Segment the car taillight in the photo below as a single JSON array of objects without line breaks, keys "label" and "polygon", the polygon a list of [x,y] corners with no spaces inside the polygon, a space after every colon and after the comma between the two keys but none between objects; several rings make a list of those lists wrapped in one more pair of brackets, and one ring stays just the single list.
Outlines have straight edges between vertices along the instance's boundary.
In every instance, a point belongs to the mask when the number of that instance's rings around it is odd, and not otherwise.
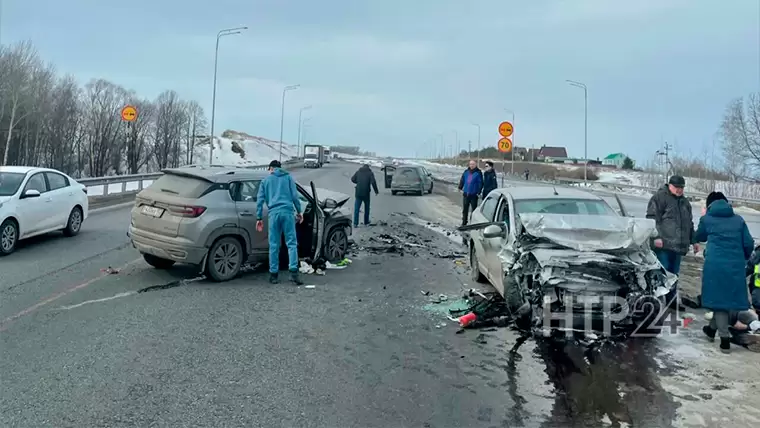
[{"label": "car taillight", "polygon": [[198,217],[204,213],[207,207],[199,206],[172,206],[168,209],[174,214],[180,216],[187,217],[191,217],[193,218]]}]

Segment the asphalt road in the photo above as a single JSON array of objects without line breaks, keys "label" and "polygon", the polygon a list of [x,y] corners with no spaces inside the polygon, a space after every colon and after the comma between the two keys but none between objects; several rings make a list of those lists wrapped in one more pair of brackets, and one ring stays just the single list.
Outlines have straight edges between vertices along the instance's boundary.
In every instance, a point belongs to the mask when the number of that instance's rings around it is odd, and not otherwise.
[{"label": "asphalt road", "polygon": [[[424,218],[453,225],[459,216],[446,187],[437,188],[434,194],[421,197],[392,196],[385,188],[372,202],[373,227],[356,229],[352,264],[344,270],[328,270],[326,276],[305,276],[314,289],[266,283],[266,273],[250,273],[226,284],[176,281],[196,277],[194,270],[180,267],[167,271],[152,270],[127,243],[128,208],[93,214],[77,238],[50,236],[27,243],[16,253],[0,260],[0,427],[80,427],[215,426],[238,427],[433,427],[576,426],[674,426],[680,406],[664,377],[685,370],[663,340],[632,342],[588,355],[573,344],[557,348],[531,339],[521,345],[510,329],[457,332],[456,326],[445,318],[447,303],[433,304],[422,291],[454,300],[471,285],[461,259],[442,257],[462,249],[453,238],[425,226]],[[352,194],[349,178],[357,165],[334,163],[319,170],[295,170],[297,180]],[[380,234],[395,236],[414,245],[391,245],[405,249],[404,254],[378,252]],[[700,382],[703,389],[726,383],[717,376]],[[703,409],[711,403],[696,390],[691,395]],[[102,271],[108,267],[118,268],[117,274]]]}]

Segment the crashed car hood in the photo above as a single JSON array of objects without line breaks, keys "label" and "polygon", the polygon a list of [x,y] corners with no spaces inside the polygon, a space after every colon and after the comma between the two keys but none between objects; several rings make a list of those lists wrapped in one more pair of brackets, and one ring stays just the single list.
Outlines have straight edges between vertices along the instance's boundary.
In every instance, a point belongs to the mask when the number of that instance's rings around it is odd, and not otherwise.
[{"label": "crashed car hood", "polygon": [[564,247],[583,252],[608,251],[638,248],[650,239],[656,229],[654,220],[619,216],[573,215],[538,213],[525,213],[518,215],[526,233],[536,238],[546,239]]},{"label": "crashed car hood", "polygon": [[337,204],[336,209],[340,208],[343,205],[350,199],[350,196],[346,194],[322,188],[316,188],[318,199],[319,197],[319,204],[321,208],[325,209],[325,201],[328,199],[333,199]]}]

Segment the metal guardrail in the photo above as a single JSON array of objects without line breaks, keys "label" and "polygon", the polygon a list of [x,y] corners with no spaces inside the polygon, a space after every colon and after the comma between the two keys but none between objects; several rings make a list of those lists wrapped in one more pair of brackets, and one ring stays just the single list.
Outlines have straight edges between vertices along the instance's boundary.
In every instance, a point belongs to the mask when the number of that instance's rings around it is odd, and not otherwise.
[{"label": "metal guardrail", "polygon": [[[125,175],[119,175],[100,177],[76,179],[76,181],[86,186],[88,189],[97,186],[102,186],[103,190],[102,194],[91,194],[88,190],[88,196],[91,201],[109,197],[114,197],[118,195],[128,195],[135,194],[147,187],[146,182],[151,182],[162,176],[162,172]],[[259,170],[267,169],[268,165],[237,166],[223,165],[210,165],[213,167],[232,167]],[[292,159],[283,163],[284,166],[291,166],[300,164],[300,159]],[[189,165],[192,166],[209,166],[207,165]]]},{"label": "metal guardrail", "polygon": [[[584,180],[580,179],[565,178],[559,177],[553,180],[526,180],[512,176],[505,176],[505,180],[530,184],[538,184],[553,185],[567,187],[577,187],[571,185],[584,183]],[[588,190],[601,190],[608,189],[612,191],[620,191],[626,189],[631,189],[642,190],[654,193],[658,188],[628,184],[593,181],[587,183],[596,187],[602,187],[602,189],[594,188]],[[734,197],[727,195],[728,199],[734,202],[749,204],[760,205],[760,200],[754,199]],[[698,198],[703,199],[707,197],[707,193],[695,192],[690,191],[687,196],[691,198]],[[454,180],[436,177],[434,173],[434,180],[448,184],[456,185],[459,183]]]}]

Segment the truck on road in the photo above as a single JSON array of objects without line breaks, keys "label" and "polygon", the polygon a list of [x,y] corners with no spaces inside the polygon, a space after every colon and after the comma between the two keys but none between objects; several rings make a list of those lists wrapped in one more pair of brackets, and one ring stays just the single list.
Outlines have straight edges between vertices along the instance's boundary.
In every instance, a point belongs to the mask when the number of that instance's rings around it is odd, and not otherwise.
[{"label": "truck on road", "polygon": [[325,159],[325,163],[330,163],[330,159],[332,156],[332,154],[329,146],[324,146]]},{"label": "truck on road", "polygon": [[322,167],[325,162],[325,147],[320,145],[304,145],[304,168],[318,168]]}]

